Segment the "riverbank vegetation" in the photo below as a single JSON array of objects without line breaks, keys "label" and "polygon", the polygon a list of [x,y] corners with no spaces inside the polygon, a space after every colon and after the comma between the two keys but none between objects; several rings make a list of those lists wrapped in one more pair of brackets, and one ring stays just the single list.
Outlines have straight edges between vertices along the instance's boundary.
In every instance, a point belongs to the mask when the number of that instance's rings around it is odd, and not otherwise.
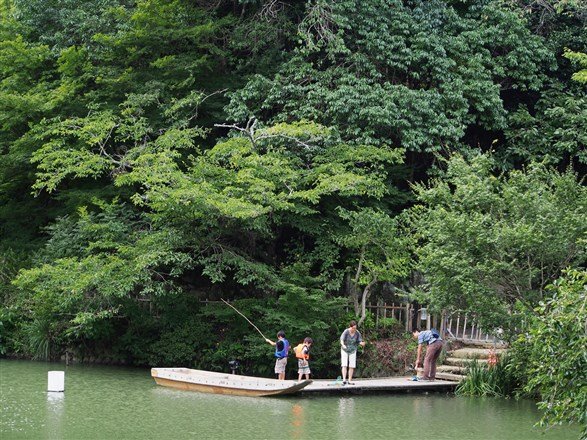
[{"label": "riverbank vegetation", "polygon": [[[587,195],[584,178],[587,167],[586,6],[582,0],[532,2],[520,0],[422,1],[342,0],[138,0],[4,0],[0,7],[0,354],[42,359],[104,360],[137,365],[182,365],[225,371],[228,360],[238,358],[245,372],[271,376],[270,348],[247,323],[219,300],[228,298],[270,337],[283,328],[291,341],[314,338],[313,372],[334,376],[338,369],[338,337],[352,317],[360,321],[362,331],[379,345],[369,356],[372,375],[384,368],[399,372],[407,354],[386,365],[379,353],[404,351],[401,334],[369,328],[368,301],[420,301],[432,310],[473,314],[485,328],[501,328],[520,360],[520,388],[543,399],[547,423],[573,421],[585,424],[584,337]],[[557,353],[566,347],[573,352],[562,363]]]},{"label": "riverbank vegetation", "polygon": [[[573,270],[566,273],[547,289],[553,293],[547,301],[541,302],[535,310],[535,315],[527,317],[530,321],[512,342],[510,353],[493,365],[481,365],[475,362],[469,367],[467,377],[458,387],[456,392],[461,395],[506,397],[513,396],[530,396],[539,399],[538,406],[545,411],[541,424],[547,426],[572,420],[585,428],[587,424],[587,402],[585,374],[587,367],[587,358],[585,348],[587,344],[587,272]],[[551,359],[559,359],[555,363]],[[587,433],[584,428],[583,437]]]}]

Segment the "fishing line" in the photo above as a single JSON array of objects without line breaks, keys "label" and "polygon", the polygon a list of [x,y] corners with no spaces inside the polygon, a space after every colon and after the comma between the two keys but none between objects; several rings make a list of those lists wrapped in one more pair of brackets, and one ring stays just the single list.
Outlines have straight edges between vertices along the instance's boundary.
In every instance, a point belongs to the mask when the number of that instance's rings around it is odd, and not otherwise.
[{"label": "fishing line", "polygon": [[228,302],[221,298],[222,299],[220,300],[233,309],[240,315],[250,324],[255,328],[264,339],[267,339],[263,333],[259,330],[257,326],[250,321],[246,316]]}]

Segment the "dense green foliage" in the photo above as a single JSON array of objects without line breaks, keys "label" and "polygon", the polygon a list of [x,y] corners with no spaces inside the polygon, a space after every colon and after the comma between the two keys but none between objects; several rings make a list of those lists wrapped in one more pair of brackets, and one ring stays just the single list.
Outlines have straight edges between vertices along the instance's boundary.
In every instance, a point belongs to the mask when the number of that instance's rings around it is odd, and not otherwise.
[{"label": "dense green foliage", "polygon": [[583,436],[587,436],[587,378],[585,374],[587,367],[587,353],[585,349],[587,345],[587,271],[582,271],[570,271],[549,287],[553,293],[551,298],[541,303],[536,310],[537,314],[528,326],[528,331],[520,335],[515,344],[518,353],[518,365],[528,378],[524,391],[530,393],[534,393],[540,396],[539,407],[544,410],[543,425],[560,424],[571,420],[583,427]]},{"label": "dense green foliage", "polygon": [[[567,268],[585,268],[586,196],[583,177],[586,169],[587,92],[585,88],[586,10],[583,0],[546,1],[502,0],[443,1],[439,0],[286,0],[137,0],[4,0],[0,8],[0,354],[57,359],[67,354],[82,360],[105,360],[143,365],[185,365],[224,371],[228,359],[238,358],[247,372],[271,376],[271,348],[219,298],[231,299],[269,336],[283,328],[294,343],[308,335],[314,338],[313,372],[323,376],[337,373],[337,338],[349,319],[357,318],[370,338],[377,339],[366,308],[366,301],[419,299],[437,310],[473,312],[489,325],[526,331],[535,319],[550,320],[555,292],[546,288]],[[408,356],[404,353],[389,365],[367,348],[365,356],[379,366],[399,371]],[[551,396],[552,382],[527,383],[544,397]],[[549,420],[576,419],[573,414],[556,412]],[[381,354],[395,345],[379,341]]]},{"label": "dense green foliage", "polygon": [[448,162],[446,172],[432,180],[428,186],[416,184],[415,191],[421,204],[412,209],[415,226],[424,243],[417,249],[422,267],[428,277],[431,304],[451,310],[472,310],[488,328],[501,326],[506,329],[521,328],[521,323],[540,302],[551,295],[546,289],[568,266],[578,267],[585,263],[587,256],[586,238],[587,228],[587,190],[572,171],[558,173],[535,163],[522,171],[514,171],[497,176],[491,172],[495,162],[488,156],[479,156],[468,162],[460,157],[454,157]]}]

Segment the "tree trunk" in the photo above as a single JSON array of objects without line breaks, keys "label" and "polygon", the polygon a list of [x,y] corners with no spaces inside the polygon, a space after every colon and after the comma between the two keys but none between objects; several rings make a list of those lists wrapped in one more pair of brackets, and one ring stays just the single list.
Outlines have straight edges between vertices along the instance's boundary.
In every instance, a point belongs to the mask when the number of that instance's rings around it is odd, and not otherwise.
[{"label": "tree trunk", "polygon": [[357,317],[360,311],[359,297],[358,290],[358,286],[350,276],[350,273],[346,278],[346,292],[352,303],[354,308],[354,312]]},{"label": "tree trunk", "polygon": [[361,304],[361,316],[358,323],[358,328],[362,325],[365,320],[366,316],[366,304],[369,297],[370,296],[372,287],[374,286],[377,281],[377,278],[374,278],[365,288],[362,293]]}]

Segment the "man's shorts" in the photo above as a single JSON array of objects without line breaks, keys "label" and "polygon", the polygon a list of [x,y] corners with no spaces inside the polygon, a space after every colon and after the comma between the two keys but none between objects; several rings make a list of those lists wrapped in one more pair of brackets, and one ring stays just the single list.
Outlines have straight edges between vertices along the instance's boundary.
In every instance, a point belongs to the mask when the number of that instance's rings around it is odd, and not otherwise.
[{"label": "man's shorts", "polygon": [[351,354],[347,353],[345,350],[341,349],[341,363],[342,367],[356,368],[356,351]]},{"label": "man's shorts", "polygon": [[287,361],[287,358],[283,358],[281,359],[277,359],[275,365],[275,374],[285,373]]}]

